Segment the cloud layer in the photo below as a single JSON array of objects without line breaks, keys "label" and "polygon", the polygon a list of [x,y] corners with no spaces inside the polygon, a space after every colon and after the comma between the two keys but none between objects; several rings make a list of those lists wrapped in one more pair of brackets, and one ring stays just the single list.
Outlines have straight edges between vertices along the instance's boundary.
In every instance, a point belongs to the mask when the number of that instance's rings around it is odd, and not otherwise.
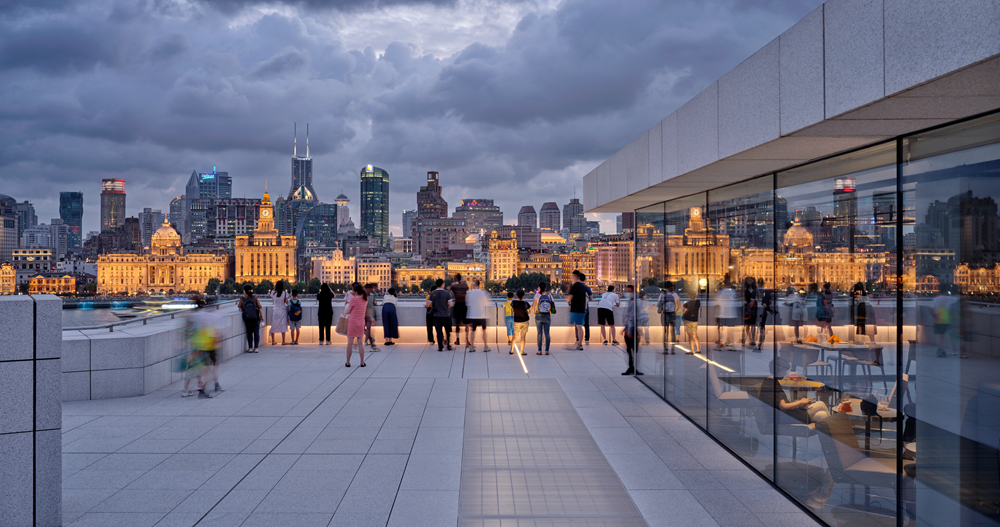
[{"label": "cloud layer", "polygon": [[415,207],[415,194],[427,170],[439,170],[450,205],[464,198],[494,198],[512,223],[521,204],[566,203],[580,185],[581,176],[820,4],[820,0],[749,0],[604,2],[581,0],[508,2],[363,0],[329,3],[305,0],[277,4],[226,0],[178,0],[49,2],[0,4],[0,192],[35,203],[41,222],[58,216],[58,190],[79,190],[85,192],[85,231],[98,228],[100,178],[126,178],[129,215],[148,207],[165,209],[192,170],[226,169],[234,178],[234,195],[260,196],[266,181],[272,191],[285,192],[290,183],[291,123],[310,123],[315,185],[320,198],[329,201],[342,190],[357,204],[358,171],[369,162],[391,173],[391,223],[398,230],[400,210]]}]

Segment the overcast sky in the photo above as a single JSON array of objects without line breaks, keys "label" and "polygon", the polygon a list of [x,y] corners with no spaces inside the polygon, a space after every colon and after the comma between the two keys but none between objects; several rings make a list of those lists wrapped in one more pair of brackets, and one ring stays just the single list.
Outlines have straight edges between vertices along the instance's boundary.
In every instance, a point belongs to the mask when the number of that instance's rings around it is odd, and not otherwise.
[{"label": "overcast sky", "polygon": [[[293,122],[298,122],[303,147],[305,123],[310,123],[315,188],[321,201],[330,202],[342,191],[351,199],[352,218],[358,223],[359,171],[369,162],[390,172],[391,231],[400,233],[400,210],[415,208],[415,195],[428,170],[438,171],[451,210],[464,198],[494,198],[512,224],[520,207],[554,201],[562,207],[575,193],[582,199],[582,176],[822,3],[818,0],[564,1],[366,0],[262,2],[238,0],[0,0],[0,193],[34,203],[41,223],[58,217],[58,191],[85,192],[84,232],[98,229],[100,179],[125,178],[129,216],[147,207],[166,209],[193,171],[210,171],[214,165],[234,177],[234,197],[261,197],[266,180],[272,195],[289,193]],[[609,233],[614,231],[614,215],[593,215]]]}]

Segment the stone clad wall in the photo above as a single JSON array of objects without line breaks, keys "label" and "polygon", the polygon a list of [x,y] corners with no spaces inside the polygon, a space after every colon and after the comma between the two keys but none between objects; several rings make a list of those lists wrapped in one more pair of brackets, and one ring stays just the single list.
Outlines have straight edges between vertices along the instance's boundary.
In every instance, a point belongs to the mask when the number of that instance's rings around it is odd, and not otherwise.
[{"label": "stone clad wall", "polygon": [[0,501],[0,525],[25,525],[56,526],[62,523],[61,500],[61,462],[62,448],[61,425],[62,418],[60,384],[60,347],[59,336],[62,326],[62,300],[52,295],[18,296],[0,296],[0,317],[4,322],[5,331],[0,341],[0,488],[4,494]]}]

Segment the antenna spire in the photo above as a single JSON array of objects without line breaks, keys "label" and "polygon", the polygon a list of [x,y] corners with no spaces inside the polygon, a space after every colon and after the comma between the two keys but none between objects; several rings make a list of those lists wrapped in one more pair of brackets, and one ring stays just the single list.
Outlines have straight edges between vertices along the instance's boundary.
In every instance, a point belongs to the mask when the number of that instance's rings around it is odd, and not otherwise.
[{"label": "antenna spire", "polygon": [[306,146],[306,157],[308,158],[310,157],[309,150],[309,123],[307,123],[307,127]]},{"label": "antenna spire", "polygon": [[297,157],[297,123],[293,123],[293,157]]}]

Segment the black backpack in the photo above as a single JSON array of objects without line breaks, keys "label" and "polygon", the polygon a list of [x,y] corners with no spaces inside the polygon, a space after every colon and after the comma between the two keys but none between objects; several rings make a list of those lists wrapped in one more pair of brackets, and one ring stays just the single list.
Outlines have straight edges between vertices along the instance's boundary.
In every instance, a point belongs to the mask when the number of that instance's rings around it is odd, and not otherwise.
[{"label": "black backpack", "polygon": [[259,314],[255,297],[252,296],[248,299],[244,299],[243,314],[243,318],[250,320],[253,320],[259,318]]}]

